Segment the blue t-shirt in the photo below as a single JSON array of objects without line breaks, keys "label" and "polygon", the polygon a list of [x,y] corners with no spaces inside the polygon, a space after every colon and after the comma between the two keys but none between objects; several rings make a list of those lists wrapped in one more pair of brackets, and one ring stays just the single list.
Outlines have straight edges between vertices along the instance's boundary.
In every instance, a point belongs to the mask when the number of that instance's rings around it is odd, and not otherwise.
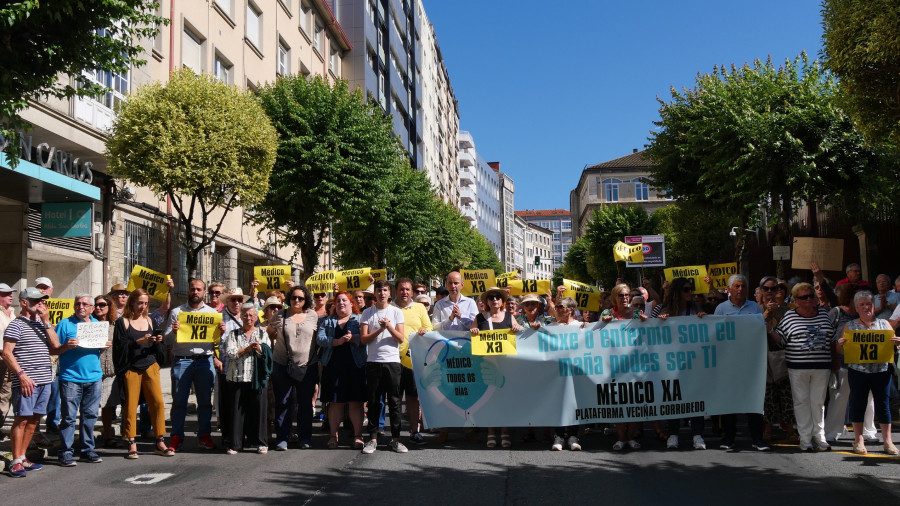
[{"label": "blue t-shirt", "polygon": [[[102,349],[86,348],[77,347],[66,351],[59,356],[58,370],[60,380],[77,383],[92,383],[102,380],[102,370],[100,360]],[[75,315],[61,321],[57,324],[56,331],[61,345],[65,344],[68,340],[76,338],[78,320]],[[90,316],[90,322],[98,322],[94,317]]]},{"label": "blue t-shirt", "polygon": [[717,306],[713,314],[720,316],[735,315],[762,314],[762,309],[756,302],[749,299],[745,301],[744,305],[740,306],[735,305],[730,299],[728,299]]}]

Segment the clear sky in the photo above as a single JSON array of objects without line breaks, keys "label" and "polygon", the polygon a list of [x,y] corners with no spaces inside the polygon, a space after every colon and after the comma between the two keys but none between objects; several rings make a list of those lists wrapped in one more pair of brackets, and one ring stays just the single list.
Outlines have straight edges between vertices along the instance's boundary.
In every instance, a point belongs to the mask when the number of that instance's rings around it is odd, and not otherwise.
[{"label": "clear sky", "polygon": [[633,148],[643,149],[655,120],[659,119],[657,97],[669,102],[670,88],[693,87],[697,73],[710,73],[714,64],[740,64],[770,56],[777,64],[804,51],[817,58],[821,47],[821,21],[819,0],[548,0],[424,0],[425,10],[434,28],[460,109],[460,129],[472,132],[478,153],[487,161],[501,161],[501,170],[509,174],[516,182],[515,209],[569,208],[569,192],[574,188],[584,167],[630,154]]}]

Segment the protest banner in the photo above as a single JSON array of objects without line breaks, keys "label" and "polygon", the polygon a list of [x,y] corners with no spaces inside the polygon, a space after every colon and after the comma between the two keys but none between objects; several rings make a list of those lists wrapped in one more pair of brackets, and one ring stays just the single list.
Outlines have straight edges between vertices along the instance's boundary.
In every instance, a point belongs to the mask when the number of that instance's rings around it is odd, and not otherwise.
[{"label": "protest banner", "polygon": [[729,277],[737,273],[737,263],[726,263],[722,264],[711,264],[709,267],[708,274],[711,279],[712,283],[711,287],[720,290],[724,290],[728,288],[727,281]]},{"label": "protest banner", "polygon": [[502,330],[495,330],[481,331],[476,335],[472,336],[472,354],[481,356],[488,355],[503,355],[516,354],[516,335],[507,328]]},{"label": "protest banner", "polygon": [[[546,294],[551,288],[551,280],[521,280],[511,279],[506,281],[505,285],[509,290],[509,295],[514,296],[521,296],[527,294],[538,294],[536,295]],[[498,280],[498,286],[502,288],[505,286],[500,285],[501,280]]]},{"label": "protest banner", "polygon": [[129,292],[133,291],[138,288],[145,290],[151,298],[161,301],[165,301],[169,292],[169,288],[167,282],[170,276],[136,264],[132,269],[126,289]]},{"label": "protest banner", "polygon": [[338,285],[338,291],[346,291],[363,290],[369,287],[370,283],[369,277],[371,274],[375,281],[386,279],[386,269],[373,269],[366,267],[367,268],[352,269],[340,271],[329,270],[318,273],[311,276],[306,280],[305,284],[310,293],[314,293],[333,292],[335,283]]},{"label": "protest banner", "polygon": [[219,328],[219,324],[222,320],[222,313],[198,312],[187,312],[183,311],[178,314],[179,327],[177,331],[177,343],[186,343],[217,342],[220,336]]},{"label": "protest banner", "polygon": [[586,327],[552,326],[520,332],[516,337],[517,355],[478,356],[472,353],[473,341],[470,333],[439,331],[411,337],[410,352],[426,427],[458,427],[565,426],[578,424],[657,420],[734,413],[762,413],[766,376],[766,349],[765,324],[760,314],[735,316],[673,317],[667,319],[625,320],[590,324]]},{"label": "protest banner", "polygon": [[253,271],[255,280],[259,282],[257,289],[261,292],[265,292],[271,290],[287,290],[287,281],[291,280],[291,267],[288,265],[275,265],[273,266],[254,266]]},{"label": "protest banner", "polygon": [[638,244],[630,245],[620,241],[619,241],[614,245],[613,252],[615,261],[625,261],[631,263],[643,263],[643,244]]},{"label": "protest banner", "polygon": [[76,338],[78,341],[78,346],[84,348],[107,348],[107,343],[110,339],[109,332],[109,321],[103,321],[101,322],[79,322],[76,327]]},{"label": "protest banner", "polygon": [[895,334],[895,330],[845,330],[842,336],[847,340],[844,344],[844,363],[894,363],[894,343],[890,340]]},{"label": "protest banner", "polygon": [[519,271],[517,270],[513,270],[515,271],[505,272],[495,277],[498,282],[502,279],[516,279],[519,275]]},{"label": "protest banner", "polygon": [[334,289],[334,284],[337,273],[332,270],[327,270],[313,275],[306,279],[305,285],[310,294],[332,292]]},{"label": "protest banner", "polygon": [[709,286],[704,279],[707,275],[707,270],[705,265],[698,265],[696,266],[687,266],[668,268],[664,269],[665,279],[670,283],[676,278],[681,277],[686,278],[691,282],[692,292],[697,293],[704,294],[709,292]]},{"label": "protest banner", "polygon": [[822,271],[844,271],[843,256],[844,243],[843,239],[833,239],[809,237],[795,237],[793,243],[793,251],[791,257],[793,269],[808,270],[812,262],[817,263]]},{"label": "protest banner", "polygon": [[489,289],[497,286],[495,274],[493,270],[489,269],[481,270],[459,270],[462,277],[463,285],[460,290],[463,295],[471,297],[480,295]]},{"label": "protest banner", "polygon": [[51,298],[46,300],[46,305],[49,312],[49,321],[51,325],[57,325],[62,319],[70,317],[74,314],[74,299],[55,299]]}]

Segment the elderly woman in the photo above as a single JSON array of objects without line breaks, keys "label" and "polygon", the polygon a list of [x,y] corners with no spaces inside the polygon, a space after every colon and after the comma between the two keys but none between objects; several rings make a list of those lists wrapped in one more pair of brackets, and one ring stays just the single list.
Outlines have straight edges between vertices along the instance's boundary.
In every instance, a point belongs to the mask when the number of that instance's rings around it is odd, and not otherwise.
[{"label": "elderly woman", "polygon": [[430,314],[432,304],[431,299],[428,295],[417,295],[414,299],[415,302],[421,303]]},{"label": "elderly woman", "polygon": [[[771,344],[767,359],[767,377],[764,401],[764,413],[767,423],[764,430],[763,439],[768,442],[772,439],[772,429],[778,423],[786,432],[788,439],[795,437],[794,431],[795,419],[793,411],[793,400],[791,392],[791,382],[788,375],[784,353],[777,347]],[[760,297],[764,319],[770,327],[775,327],[791,308],[784,302],[787,292],[784,284],[779,284],[776,278],[772,276],[764,276],[759,283]]]},{"label": "elderly woman", "polygon": [[129,446],[126,458],[135,460],[139,457],[135,440],[136,432],[136,412],[141,392],[148,405],[152,418],[152,425],[156,438],[155,454],[165,456],[173,456],[175,452],[173,448],[167,446],[164,437],[166,428],[165,423],[164,403],[161,390],[159,361],[165,356],[162,331],[154,328],[152,320],[148,317],[149,295],[144,289],[135,289],[129,296],[125,305],[122,317],[116,321],[113,342],[113,359],[119,383],[123,386],[124,393],[123,412],[123,435]]},{"label": "elderly woman", "polygon": [[[627,284],[622,283],[614,286],[610,293],[610,301],[613,306],[609,309],[605,309],[601,314],[601,320],[605,323],[615,320],[624,320],[636,318],[642,322],[647,320],[648,316],[644,312],[635,310],[630,307],[630,290]],[[640,449],[642,445],[636,440],[640,430],[640,423],[636,422],[629,422],[625,423],[617,423],[616,428],[618,435],[618,439],[613,446],[613,450],[617,451],[621,451],[625,448],[626,444],[632,449]]]},{"label": "elderly woman", "polygon": [[510,296],[507,298],[506,307],[507,311],[514,316],[518,315],[520,311],[520,302],[518,298],[514,296]]},{"label": "elderly woman", "polygon": [[[571,326],[581,328],[585,325],[575,317],[577,307],[577,303],[573,297],[564,297],[559,299],[555,307],[557,315],[557,321],[549,325],[550,327],[557,326]],[[579,442],[578,435],[578,425],[559,427],[555,428],[555,434],[551,448],[552,451],[561,451],[564,443],[570,451],[580,451],[582,448]]]},{"label": "elderly woman", "polygon": [[227,454],[232,455],[237,453],[236,449],[243,449],[245,436],[258,453],[263,454],[268,452],[267,441],[268,436],[267,417],[267,390],[268,378],[272,365],[272,357],[271,342],[263,329],[257,326],[258,314],[256,306],[253,302],[246,302],[240,308],[241,327],[233,330],[223,337],[224,353],[229,358],[224,394],[231,401],[227,404],[231,407],[230,435],[223,435]]},{"label": "elderly woman", "polygon": [[[476,335],[481,331],[510,329],[517,334],[522,328],[506,309],[507,292],[503,289],[492,287],[481,295],[480,300],[487,310],[478,313],[470,329],[472,336]],[[506,448],[511,447],[512,443],[507,427],[502,427],[501,432],[501,447]],[[496,447],[496,431],[494,427],[488,428],[487,447],[492,448]]]},{"label": "elderly woman", "polygon": [[360,326],[357,317],[359,311],[353,298],[349,293],[342,291],[337,293],[334,300],[334,314],[323,319],[318,328],[317,339],[319,347],[323,350],[321,360],[324,367],[322,381],[322,401],[328,403],[328,418],[330,433],[328,449],[338,448],[338,432],[344,417],[344,404],[349,404],[350,419],[354,430],[354,439],[353,448],[360,449],[365,445],[362,438],[363,422],[363,403],[365,399],[365,370],[367,358],[366,347],[360,343]]},{"label": "elderly woman", "polygon": [[[312,426],[312,400],[318,380],[318,358],[316,352],[315,332],[317,327],[317,314],[312,308],[312,300],[307,289],[302,286],[295,286],[290,289],[287,298],[288,308],[280,313],[275,313],[267,322],[266,332],[273,341],[273,370],[271,376],[276,403],[276,451],[286,451],[293,421],[292,399],[295,395],[299,411],[298,428],[301,448],[306,449],[311,448]],[[288,375],[288,360],[293,361],[298,371],[306,371],[301,377]]]},{"label": "elderly woman", "polygon": [[[863,432],[863,424],[869,393],[873,395],[884,443],[884,452],[890,455],[896,455],[900,453],[892,441],[891,431],[890,395],[891,377],[890,362],[882,363],[851,363],[847,364],[850,389],[850,418],[854,432],[853,452],[859,454],[867,454]],[[836,347],[837,353],[844,354],[844,346],[847,340],[843,333],[847,331],[876,330],[892,330],[890,323],[875,316],[875,298],[869,291],[858,291],[854,297],[853,302],[859,317],[850,321],[842,327]],[[900,344],[900,337],[894,335],[891,340],[895,347]]]},{"label": "elderly woman", "polygon": [[801,450],[829,451],[830,447],[825,438],[824,407],[830,371],[839,369],[833,337],[835,330],[827,313],[817,306],[817,299],[810,283],[799,283],[792,288],[792,299],[797,307],[788,311],[777,325],[772,327],[767,319],[767,329],[770,340],[777,346],[784,348],[791,388],[794,412],[797,421],[799,436],[799,446]]},{"label": "elderly woman", "polygon": [[[117,448],[121,445],[114,437],[113,421],[115,417],[115,411],[120,402],[119,385],[115,378],[115,365],[113,361],[112,346],[104,350],[101,354],[102,383],[100,404],[103,429],[102,435],[105,448]],[[117,314],[115,310],[111,310],[114,306],[112,299],[106,295],[96,296],[92,316],[99,321],[109,321],[109,340],[113,341]]]}]

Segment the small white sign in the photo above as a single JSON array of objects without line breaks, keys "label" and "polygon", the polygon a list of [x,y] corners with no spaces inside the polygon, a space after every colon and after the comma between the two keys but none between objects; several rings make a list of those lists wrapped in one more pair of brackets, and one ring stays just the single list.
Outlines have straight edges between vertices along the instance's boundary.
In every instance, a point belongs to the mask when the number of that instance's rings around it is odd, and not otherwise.
[{"label": "small white sign", "polygon": [[151,473],[134,476],[126,479],[125,482],[136,485],[150,485],[158,483],[174,475],[174,473]]},{"label": "small white sign", "polygon": [[791,260],[791,255],[790,246],[773,246],[773,260]]},{"label": "small white sign", "polygon": [[82,322],[77,325],[76,337],[79,342],[79,347],[86,348],[106,348],[109,340],[109,322],[106,321],[102,322]]}]

